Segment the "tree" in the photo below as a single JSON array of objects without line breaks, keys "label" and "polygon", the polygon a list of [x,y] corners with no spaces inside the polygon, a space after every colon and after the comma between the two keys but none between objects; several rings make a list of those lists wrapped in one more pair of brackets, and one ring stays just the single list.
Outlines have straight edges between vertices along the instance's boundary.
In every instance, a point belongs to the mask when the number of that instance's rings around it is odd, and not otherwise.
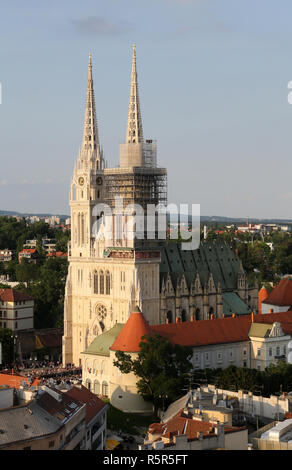
[{"label": "tree", "polygon": [[114,365],[119,368],[121,372],[125,374],[133,373],[138,377],[137,386],[138,392],[147,401],[151,401],[154,406],[155,415],[163,403],[168,404],[182,396],[182,391],[185,384],[187,375],[193,367],[189,359],[192,357],[192,348],[178,345],[173,345],[168,339],[156,334],[154,335],[145,335],[140,343],[140,350],[135,358],[121,351],[116,352],[117,361],[114,361]]},{"label": "tree", "polygon": [[10,329],[4,329],[0,328],[0,342],[2,345],[2,364],[11,364],[13,361],[13,351],[14,345],[13,341],[12,332]]}]

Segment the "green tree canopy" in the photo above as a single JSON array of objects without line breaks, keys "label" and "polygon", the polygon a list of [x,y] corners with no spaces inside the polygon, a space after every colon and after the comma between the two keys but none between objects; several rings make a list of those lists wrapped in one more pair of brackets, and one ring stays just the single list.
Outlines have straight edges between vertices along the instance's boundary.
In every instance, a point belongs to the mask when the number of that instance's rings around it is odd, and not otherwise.
[{"label": "green tree canopy", "polygon": [[192,348],[172,344],[168,339],[157,334],[155,335],[145,335],[140,344],[140,350],[135,359],[129,354],[119,351],[116,352],[117,361],[114,361],[114,365],[119,368],[122,373],[127,374],[132,372],[138,377],[137,386],[138,392],[144,399],[153,403],[156,414],[158,409],[163,404],[170,403],[180,397],[183,389],[186,384],[186,378],[192,367],[190,360],[192,353]]},{"label": "green tree canopy", "polygon": [[10,329],[6,329],[0,328],[0,342],[2,345],[2,364],[9,364],[13,362],[13,348],[14,346],[13,341],[12,332]]}]

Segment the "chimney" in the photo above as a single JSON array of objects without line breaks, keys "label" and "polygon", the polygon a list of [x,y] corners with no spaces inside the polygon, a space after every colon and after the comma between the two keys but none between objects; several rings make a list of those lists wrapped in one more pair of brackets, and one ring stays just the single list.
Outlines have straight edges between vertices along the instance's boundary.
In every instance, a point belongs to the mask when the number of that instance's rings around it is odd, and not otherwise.
[{"label": "chimney", "polygon": [[223,318],[225,318],[225,314],[223,312],[222,317]]},{"label": "chimney", "polygon": [[210,319],[213,320],[214,318],[214,314],[211,314],[211,315]]},{"label": "chimney", "polygon": [[180,323],[180,318],[178,317],[176,317],[176,323]]},{"label": "chimney", "polygon": [[273,309],[269,309],[269,313],[274,313],[274,310]]},{"label": "chimney", "polygon": [[254,314],[252,311],[251,316],[251,320],[253,324],[254,322]]},{"label": "chimney", "polygon": [[169,320],[170,319],[166,318],[166,324],[169,324]]},{"label": "chimney", "polygon": [[236,318],[236,314],[234,312],[232,315],[232,318]]},{"label": "chimney", "polygon": [[193,313],[190,317],[190,321],[193,322],[194,322],[194,317]]}]

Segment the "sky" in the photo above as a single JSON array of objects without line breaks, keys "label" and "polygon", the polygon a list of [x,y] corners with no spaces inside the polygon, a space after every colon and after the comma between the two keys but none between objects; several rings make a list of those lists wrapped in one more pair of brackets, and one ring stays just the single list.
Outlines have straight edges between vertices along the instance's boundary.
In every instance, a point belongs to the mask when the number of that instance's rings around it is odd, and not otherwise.
[{"label": "sky", "polygon": [[82,137],[87,79],[88,53],[92,53],[93,73],[100,140],[109,166],[117,166],[120,144],[125,138],[129,97],[132,44],[136,44],[137,62],[144,137],[157,139],[159,165],[168,169],[168,203],[201,204],[201,214],[236,217],[292,218],[292,105],[288,103],[288,84],[292,79],[292,0],[132,0],[25,0],[15,0],[1,5],[0,24],[0,80],[2,87],[2,103],[0,107],[0,209],[34,213],[56,213],[69,214],[69,186]]}]

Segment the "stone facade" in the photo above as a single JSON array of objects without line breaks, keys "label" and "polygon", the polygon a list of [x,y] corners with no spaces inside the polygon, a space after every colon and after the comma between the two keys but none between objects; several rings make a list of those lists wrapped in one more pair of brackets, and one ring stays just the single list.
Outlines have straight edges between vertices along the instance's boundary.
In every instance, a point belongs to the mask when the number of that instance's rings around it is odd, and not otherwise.
[{"label": "stone facade", "polygon": [[[247,314],[257,310],[257,286],[249,286],[244,272],[237,257],[226,245],[205,244],[198,250],[190,252],[181,250],[180,245],[156,238],[139,240],[128,235],[119,236],[118,228],[114,223],[109,234],[106,228],[103,207],[110,207],[115,215],[119,214],[113,205],[117,194],[129,204],[138,204],[144,208],[149,204],[167,204],[166,169],[156,167],[156,144],[151,140],[144,141],[137,79],[136,56],[134,48],[126,141],[121,151],[119,168],[110,169],[106,167],[98,133],[93,85],[91,56],[89,60],[87,93],[82,146],[74,170],[70,192],[71,222],[71,242],[68,252],[69,267],[65,293],[63,349],[63,364],[82,365],[82,354],[96,337],[119,323],[125,323],[137,304],[150,324],[190,320],[192,316],[197,319],[217,318],[234,313]],[[121,224],[135,223],[135,213],[124,218]]]}]

